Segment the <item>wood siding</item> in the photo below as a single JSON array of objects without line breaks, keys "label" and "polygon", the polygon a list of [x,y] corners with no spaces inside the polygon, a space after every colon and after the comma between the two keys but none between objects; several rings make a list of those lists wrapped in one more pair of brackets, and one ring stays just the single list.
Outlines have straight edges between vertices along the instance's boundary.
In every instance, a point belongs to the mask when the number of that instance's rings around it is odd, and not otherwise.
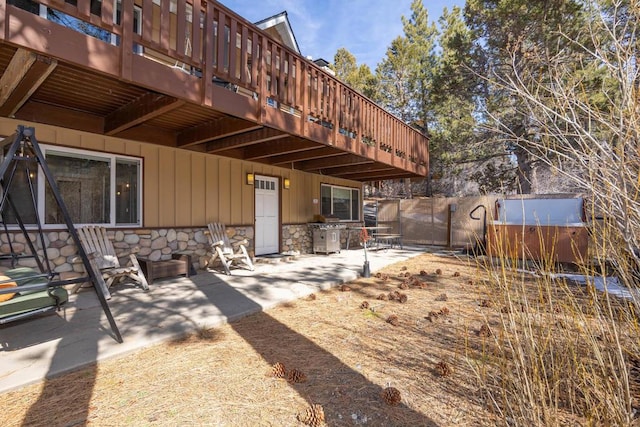
[{"label": "wood siding", "polygon": [[[52,126],[0,118],[0,137],[8,136],[14,133],[18,125],[33,126],[38,142],[42,143],[116,154],[141,157],[143,161],[143,227],[186,227],[203,226],[213,221],[236,225],[252,225],[254,221],[254,187],[245,183],[247,173],[276,177],[280,178],[281,216],[283,225],[311,222],[315,214],[320,214],[320,185],[324,183],[362,189],[360,182],[336,178],[207,154],[76,131]],[[289,178],[291,183],[290,189],[281,188],[283,178]]]}]

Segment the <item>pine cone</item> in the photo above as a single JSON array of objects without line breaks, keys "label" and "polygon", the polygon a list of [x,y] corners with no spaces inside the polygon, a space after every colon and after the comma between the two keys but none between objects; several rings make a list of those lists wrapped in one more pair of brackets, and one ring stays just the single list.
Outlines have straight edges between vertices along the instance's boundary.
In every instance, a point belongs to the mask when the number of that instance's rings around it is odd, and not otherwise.
[{"label": "pine cone", "polygon": [[454,271],[453,277],[460,277],[460,273],[456,271],[455,273]]},{"label": "pine cone", "polygon": [[406,266],[402,266],[401,269],[403,271],[405,271],[409,268]]},{"label": "pine cone", "polygon": [[388,300],[388,296],[386,294],[382,293],[377,296],[377,300],[381,300],[385,301]]},{"label": "pine cone", "polygon": [[487,299],[482,299],[480,303],[481,308],[482,307],[486,307],[488,308],[492,307],[492,301]]},{"label": "pine cone", "polygon": [[340,291],[344,292],[348,292],[352,290],[351,289],[348,285],[341,285],[340,290]]},{"label": "pine cone", "polygon": [[272,366],[271,371],[271,376],[277,378],[284,378],[286,375],[286,371],[285,366],[282,362],[277,362]]},{"label": "pine cone", "polygon": [[316,300],[316,295],[313,293],[308,295],[307,299],[311,301]]},{"label": "pine cone", "polygon": [[297,420],[309,426],[314,427],[318,427],[323,425],[325,420],[324,410],[322,406],[318,404],[313,404],[307,408],[304,413],[297,414]]},{"label": "pine cone", "polygon": [[398,301],[401,303],[406,303],[408,299],[407,295],[403,293],[400,293],[399,298],[398,296]]},{"label": "pine cone", "polygon": [[360,306],[361,309],[368,309],[370,305],[369,304],[367,301],[363,301]]},{"label": "pine cone", "polygon": [[400,293],[397,291],[393,291],[388,294],[388,300],[392,301],[394,300],[398,300],[399,296],[400,298]]},{"label": "pine cone", "polygon": [[404,275],[404,277],[410,277],[411,275],[411,273],[410,272],[406,272]]},{"label": "pine cone", "polygon": [[436,364],[436,370],[440,376],[445,377],[449,376],[453,373],[453,369],[449,364],[444,361],[441,361]]},{"label": "pine cone", "polygon": [[427,276],[428,274],[425,270],[421,270],[419,274],[422,276]]},{"label": "pine cone", "polygon": [[374,274],[374,277],[379,278],[383,277],[382,276],[382,273],[380,272],[378,272]]},{"label": "pine cone", "polygon": [[442,274],[442,270],[441,269],[437,269],[435,273],[438,275],[441,275]]},{"label": "pine cone", "polygon": [[414,285],[418,288],[421,289],[426,289],[428,285],[427,282],[420,281],[416,281]]},{"label": "pine cone", "polygon": [[393,406],[398,405],[401,401],[401,395],[399,390],[393,387],[387,387],[382,391],[381,395],[384,401],[388,404]]},{"label": "pine cone", "polygon": [[305,374],[299,370],[297,369],[291,369],[293,370],[289,371],[288,378],[288,382],[293,383],[301,383],[306,382],[307,379]]},{"label": "pine cone", "polygon": [[448,298],[446,294],[447,293],[443,293],[441,294],[434,299],[437,301],[447,301],[448,299]]},{"label": "pine cone", "polygon": [[437,311],[431,311],[429,312],[427,317],[426,317],[429,321],[434,322],[439,318],[443,316],[447,316],[449,314],[449,310],[446,306]]},{"label": "pine cone", "polygon": [[392,314],[388,316],[386,322],[394,326],[398,326],[399,324],[399,319],[397,315]]},{"label": "pine cone", "polygon": [[405,290],[409,288],[409,287],[408,283],[404,282],[402,282],[398,287],[403,290]]},{"label": "pine cone", "polygon": [[492,332],[490,328],[487,324],[483,324],[480,328],[478,332],[478,335],[481,337],[490,337],[492,334]]}]

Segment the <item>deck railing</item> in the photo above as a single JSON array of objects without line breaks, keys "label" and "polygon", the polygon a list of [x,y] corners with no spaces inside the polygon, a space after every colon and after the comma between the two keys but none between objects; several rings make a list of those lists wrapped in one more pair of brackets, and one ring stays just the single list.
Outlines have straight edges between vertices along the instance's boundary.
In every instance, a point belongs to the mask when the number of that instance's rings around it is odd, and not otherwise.
[{"label": "deck railing", "polygon": [[133,66],[136,57],[141,56],[180,70],[199,81],[202,104],[215,106],[213,87],[222,85],[250,98],[258,103],[256,118],[263,124],[293,130],[300,136],[326,143],[422,175],[426,174],[428,159],[428,138],[316,65],[275,40],[252,24],[215,1],[167,0],[119,0],[114,1],[80,0],[0,0],[0,38],[30,49],[28,37],[17,37],[11,19],[25,17],[25,10],[45,20],[69,27],[90,37],[96,38],[118,49],[119,78],[135,81]]}]

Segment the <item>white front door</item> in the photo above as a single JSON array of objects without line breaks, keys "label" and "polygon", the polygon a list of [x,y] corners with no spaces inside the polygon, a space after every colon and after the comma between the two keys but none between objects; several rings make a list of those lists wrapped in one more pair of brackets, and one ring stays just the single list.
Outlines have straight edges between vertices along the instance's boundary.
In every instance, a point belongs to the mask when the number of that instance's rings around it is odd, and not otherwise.
[{"label": "white front door", "polygon": [[255,175],[255,255],[261,255],[277,253],[279,249],[279,178],[269,177]]}]

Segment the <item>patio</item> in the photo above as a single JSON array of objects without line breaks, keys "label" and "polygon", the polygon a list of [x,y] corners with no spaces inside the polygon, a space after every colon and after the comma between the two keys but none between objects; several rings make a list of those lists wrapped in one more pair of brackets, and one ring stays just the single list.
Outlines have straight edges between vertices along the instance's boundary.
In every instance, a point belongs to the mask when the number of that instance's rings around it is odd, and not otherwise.
[{"label": "patio", "polygon": [[[127,284],[114,287],[109,304],[124,340],[121,345],[115,341],[94,291],[85,290],[73,296],[66,308],[58,314],[6,325],[1,328],[1,342],[0,393],[4,392],[102,360],[114,357],[204,328],[211,328],[333,286],[356,279],[361,273],[364,260],[363,249],[354,249],[329,255],[303,255],[292,261],[273,263],[258,263],[254,272],[240,269],[232,270],[233,276],[203,271],[192,277],[157,280],[147,293]],[[368,252],[368,258],[372,271],[424,252],[425,247],[405,247],[401,249]]]}]

